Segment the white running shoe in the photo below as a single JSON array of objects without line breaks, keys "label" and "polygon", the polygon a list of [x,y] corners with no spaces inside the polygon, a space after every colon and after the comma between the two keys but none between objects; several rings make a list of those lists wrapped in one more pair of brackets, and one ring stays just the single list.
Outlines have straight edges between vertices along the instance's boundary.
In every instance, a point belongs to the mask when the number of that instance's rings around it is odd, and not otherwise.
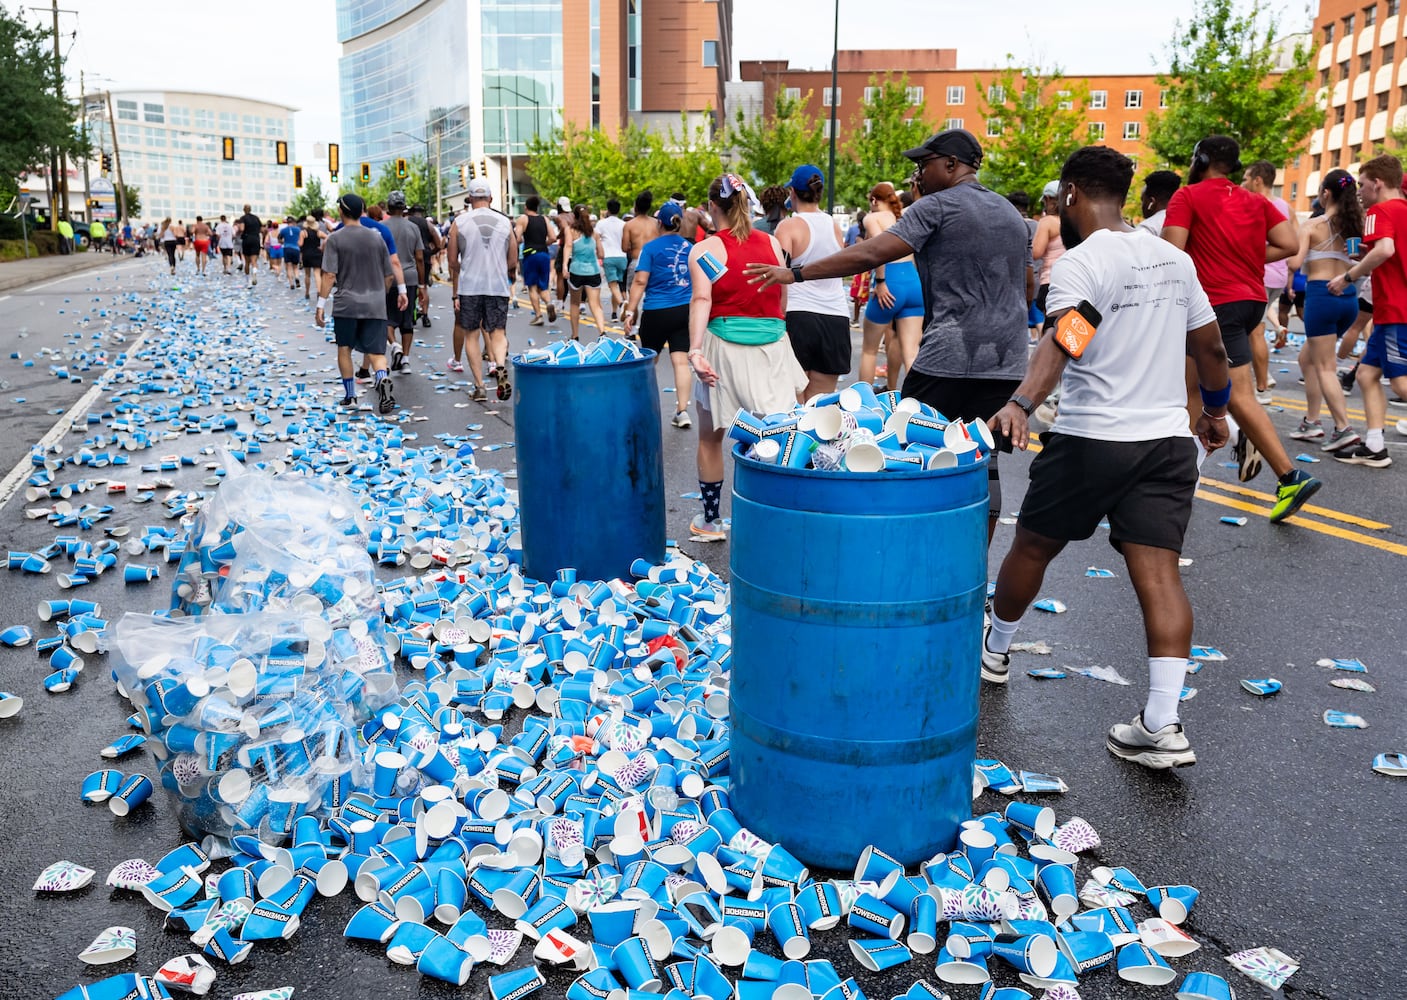
[{"label": "white running shoe", "polygon": [[1154,732],[1146,729],[1141,712],[1130,724],[1115,725],[1110,729],[1107,740],[1107,748],[1111,754],[1154,770],[1191,766],[1196,763],[1196,757],[1180,723],[1171,723]]}]

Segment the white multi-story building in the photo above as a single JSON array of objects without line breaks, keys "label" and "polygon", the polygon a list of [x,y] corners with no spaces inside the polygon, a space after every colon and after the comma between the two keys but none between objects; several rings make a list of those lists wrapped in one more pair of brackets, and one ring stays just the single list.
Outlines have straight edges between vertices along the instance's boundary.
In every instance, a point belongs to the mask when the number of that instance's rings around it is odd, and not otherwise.
[{"label": "white multi-story building", "polygon": [[[202,91],[114,91],[110,94],[123,182],[140,190],[142,220],[158,221],[167,215],[191,223],[196,216],[238,215],[246,202],[261,218],[282,212],[293,197],[294,107]],[[90,94],[84,106],[103,108],[101,114],[88,113],[93,154],[88,168],[92,177],[100,176],[103,153],[113,154],[113,141],[106,111],[107,94]],[[287,143],[288,164],[277,164],[278,142]],[[234,140],[234,160],[223,159],[225,138]],[[106,175],[116,184],[115,168]]]}]

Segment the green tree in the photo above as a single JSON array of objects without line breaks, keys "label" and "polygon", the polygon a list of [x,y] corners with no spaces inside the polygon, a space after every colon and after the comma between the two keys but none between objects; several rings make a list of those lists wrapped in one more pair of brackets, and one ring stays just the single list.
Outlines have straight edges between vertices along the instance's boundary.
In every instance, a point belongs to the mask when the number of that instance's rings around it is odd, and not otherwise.
[{"label": "green tree", "polygon": [[627,206],[636,194],[648,188],[657,194],[681,190],[691,199],[702,198],[710,181],[723,169],[719,140],[703,127],[690,129],[682,117],[679,131],[671,128],[665,135],[628,123],[614,139],[598,129],[583,130],[570,123],[548,137],[531,140],[526,171],[536,190],[550,201],[565,195],[574,201],[589,204],[599,211],[609,197],[617,197]]},{"label": "green tree", "polygon": [[319,178],[313,176],[301,191],[296,192],[285,211],[285,215],[291,215],[296,219],[300,221],[311,214],[313,210],[319,208],[327,210],[330,206],[333,200],[323,188]]},{"label": "green tree", "polygon": [[32,27],[0,5],[0,107],[5,110],[0,116],[0,192],[7,200],[16,193],[18,176],[46,164],[51,149],[76,159],[85,154],[85,145],[76,125],[77,115],[75,106],[58,99],[54,89],[54,70],[51,29]]},{"label": "green tree", "polygon": [[881,181],[888,181],[901,188],[914,166],[903,154],[923,142],[930,132],[925,119],[925,103],[911,104],[908,95],[908,77],[871,77],[868,97],[860,114],[849,123],[849,138],[844,159],[837,167],[836,192],[837,202],[851,208],[866,205],[869,189]]},{"label": "green tree", "polygon": [[1178,24],[1168,46],[1169,72],[1158,77],[1166,108],[1148,117],[1148,144],[1162,165],[1185,169],[1195,144],[1208,134],[1228,134],[1240,144],[1243,163],[1263,159],[1281,165],[1303,149],[1307,138],[1324,120],[1311,89],[1310,47],[1299,43],[1287,52],[1275,42],[1281,29],[1276,15],[1256,0],[1245,10],[1234,0],[1200,0],[1191,22]]},{"label": "green tree", "polygon": [[789,98],[779,90],[771,116],[762,116],[749,123],[740,110],[729,138],[742,176],[759,188],[785,182],[798,165],[809,163],[821,166],[827,161],[828,143],[821,120],[808,116],[805,109],[810,93],[803,98]]},{"label": "green tree", "polygon": [[979,176],[982,183],[1003,194],[1024,190],[1036,204],[1045,183],[1058,177],[1066,157],[1089,141],[1089,133],[1083,122],[1089,89],[1083,84],[1066,78],[1058,67],[1015,66],[1008,55],[1007,64],[989,87],[976,82],[990,133],[994,127],[998,133],[984,138],[985,154]]},{"label": "green tree", "polygon": [[136,220],[140,218],[142,206],[140,188],[134,185],[123,184],[128,219]]}]

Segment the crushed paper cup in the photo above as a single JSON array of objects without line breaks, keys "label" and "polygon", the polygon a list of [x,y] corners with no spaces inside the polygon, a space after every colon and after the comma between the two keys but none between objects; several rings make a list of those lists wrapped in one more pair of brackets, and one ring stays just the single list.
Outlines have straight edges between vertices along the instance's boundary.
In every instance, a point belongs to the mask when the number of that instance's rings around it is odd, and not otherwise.
[{"label": "crushed paper cup", "polygon": [[1228,982],[1223,978],[1214,974],[1200,971],[1187,974],[1175,994],[1176,1000],[1235,1000],[1235,995]]},{"label": "crushed paper cup", "polygon": [[161,966],[154,975],[157,982],[164,986],[201,996],[208,993],[216,978],[215,970],[202,955],[193,953],[173,958]]},{"label": "crushed paper cup", "polygon": [[1268,947],[1260,947],[1241,951],[1227,957],[1226,961],[1243,973],[1273,990],[1280,990],[1285,983],[1299,968],[1299,963],[1288,955],[1276,949]]},{"label": "crushed paper cup", "polygon": [[33,891],[54,892],[69,892],[84,888],[91,882],[95,872],[69,861],[59,861],[48,866],[40,874],[33,887]]},{"label": "crushed paper cup", "polygon": [[1245,690],[1255,695],[1264,697],[1276,694],[1283,688],[1282,682],[1274,678],[1266,678],[1262,679],[1243,679],[1239,682]]},{"label": "crushed paper cup", "polygon": [[292,1000],[295,990],[293,986],[284,986],[268,990],[242,993],[235,995],[231,1000]]},{"label": "crushed paper cup", "polygon": [[1065,603],[1056,599],[1047,598],[1036,601],[1032,606],[1034,609],[1055,614],[1065,613],[1068,609]]},{"label": "crushed paper cup", "polygon": [[1073,817],[1057,828],[1051,838],[1053,844],[1062,850],[1077,854],[1098,848],[1101,844],[1100,836],[1087,821],[1079,817]]},{"label": "crushed paper cup", "polygon": [[1325,724],[1333,728],[1348,729],[1366,729],[1369,725],[1367,721],[1359,715],[1333,710],[1326,710],[1322,717]]},{"label": "crushed paper cup", "polygon": [[0,691],[0,719],[10,718],[18,714],[23,707],[23,698],[10,692]]},{"label": "crushed paper cup", "polygon": [[128,927],[114,926],[108,928],[99,934],[90,945],[79,954],[79,959],[88,965],[105,965],[123,961],[133,956],[136,952],[136,932]]},{"label": "crushed paper cup", "polygon": [[138,891],[163,874],[158,868],[141,859],[130,859],[118,863],[107,876],[106,885],[115,888]]},{"label": "crushed paper cup", "polygon": [[1161,986],[1172,982],[1176,977],[1174,970],[1153,949],[1141,942],[1134,942],[1121,947],[1116,958],[1117,973],[1120,978],[1128,982],[1148,986]]},{"label": "crushed paper cup", "polygon": [[1373,768],[1375,772],[1394,777],[1407,777],[1407,754],[1398,752],[1394,753],[1381,753],[1374,758]]},{"label": "crushed paper cup", "polygon": [[1143,921],[1138,926],[1141,942],[1160,955],[1169,958],[1180,957],[1197,950],[1200,945],[1178,926],[1166,919],[1159,917]]},{"label": "crushed paper cup", "polygon": [[1200,894],[1196,888],[1188,885],[1150,887],[1147,893],[1148,902],[1157,909],[1160,917],[1175,925],[1179,925],[1185,922]]},{"label": "crushed paper cup", "polygon": [[1376,693],[1376,688],[1373,684],[1358,678],[1335,678],[1330,680],[1330,685],[1340,689],[1349,690],[1365,693]]}]

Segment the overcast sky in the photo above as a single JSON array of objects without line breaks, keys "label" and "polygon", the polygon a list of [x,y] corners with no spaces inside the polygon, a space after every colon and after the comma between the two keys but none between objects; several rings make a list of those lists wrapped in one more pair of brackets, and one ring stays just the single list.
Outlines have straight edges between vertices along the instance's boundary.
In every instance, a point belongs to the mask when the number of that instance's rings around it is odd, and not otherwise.
[{"label": "overcast sky", "polygon": [[[80,68],[86,72],[89,89],[138,87],[206,90],[281,102],[297,107],[295,161],[321,173],[326,161],[315,163],[313,143],[337,141],[340,129],[334,0],[62,0],[60,25],[71,89],[76,92]],[[957,48],[960,69],[1000,65],[1009,52],[1017,62],[1058,63],[1067,74],[1148,72],[1165,62],[1166,40],[1176,20],[1190,17],[1194,0],[1175,0],[1149,5],[1130,4],[1129,0],[1067,0],[1060,4],[1019,0],[1001,5],[999,16],[986,16],[974,3],[951,0],[840,0],[840,48]],[[735,59],[784,58],[800,68],[827,68],[832,44],[832,5],[822,1],[780,24],[774,15],[781,0],[735,0]],[[1309,24],[1303,0],[1287,0],[1281,20],[1287,31]],[[453,71],[453,52],[426,53],[438,72]],[[0,0],[10,11],[27,10],[41,0]],[[643,0],[647,3],[671,3],[679,0]]]}]

